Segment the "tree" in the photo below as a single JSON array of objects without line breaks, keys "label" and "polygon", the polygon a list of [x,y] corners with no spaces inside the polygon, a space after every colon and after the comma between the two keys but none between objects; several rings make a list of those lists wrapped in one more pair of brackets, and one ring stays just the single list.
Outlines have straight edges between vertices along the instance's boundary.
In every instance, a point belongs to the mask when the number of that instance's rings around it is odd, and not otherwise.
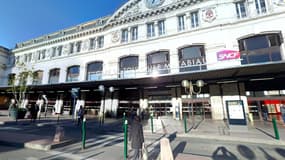
[{"label": "tree", "polygon": [[20,108],[24,108],[23,107],[22,105],[26,97],[26,93],[29,88],[29,87],[27,84],[28,79],[30,78],[33,80],[36,76],[34,72],[33,71],[33,67],[28,66],[24,63],[16,63],[15,68],[16,68],[18,72],[17,76],[16,74],[11,78],[10,78],[8,83],[11,85],[11,88],[9,89],[12,93],[17,105],[16,106]]}]

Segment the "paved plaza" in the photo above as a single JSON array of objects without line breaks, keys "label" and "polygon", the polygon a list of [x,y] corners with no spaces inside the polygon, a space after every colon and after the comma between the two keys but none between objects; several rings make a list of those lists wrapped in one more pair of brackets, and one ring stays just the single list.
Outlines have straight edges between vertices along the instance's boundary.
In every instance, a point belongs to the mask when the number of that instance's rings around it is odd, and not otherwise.
[{"label": "paved plaza", "polygon": [[[124,142],[124,138],[122,126],[122,119],[106,119],[104,125],[100,127],[96,117],[87,117],[86,149],[82,150],[81,139],[81,126],[77,126],[76,122],[68,115],[60,116],[58,121],[58,116],[49,115],[45,118],[43,117],[32,124],[29,119],[14,121],[9,118],[5,111],[0,111],[0,154],[1,160],[33,160],[37,159],[46,160],[70,159],[119,160],[123,160]],[[178,154],[182,154],[195,159],[248,159],[252,158],[259,159],[285,159],[285,128],[281,122],[278,126],[280,140],[276,140],[274,130],[271,122],[256,121],[244,127],[228,127],[224,121],[205,120],[196,118],[195,123],[191,121],[191,118],[187,120],[187,132],[186,134],[183,121],[174,120],[168,117],[160,117],[154,120],[154,133],[152,133],[148,121],[144,121],[144,134],[145,140],[148,150],[149,159],[154,160],[159,159],[160,149],[160,140],[165,137],[169,139],[173,155],[177,159],[184,158]],[[57,126],[61,126],[64,128],[65,140],[59,143],[53,143],[54,134]],[[129,159],[131,159],[132,151],[129,145],[128,150]]]}]

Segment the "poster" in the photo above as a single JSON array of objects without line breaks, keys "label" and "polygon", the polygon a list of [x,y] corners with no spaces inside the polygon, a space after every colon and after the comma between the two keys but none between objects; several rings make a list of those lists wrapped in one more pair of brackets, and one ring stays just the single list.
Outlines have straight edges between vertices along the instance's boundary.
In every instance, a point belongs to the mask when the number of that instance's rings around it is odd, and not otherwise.
[{"label": "poster", "polygon": [[232,102],[229,102],[228,104],[229,118],[232,119],[242,119],[246,118],[244,116],[243,108],[241,104],[236,101]]},{"label": "poster", "polygon": [[227,112],[229,124],[232,125],[246,125],[246,120],[244,107],[243,102],[242,100],[228,100],[230,101],[226,101]]}]

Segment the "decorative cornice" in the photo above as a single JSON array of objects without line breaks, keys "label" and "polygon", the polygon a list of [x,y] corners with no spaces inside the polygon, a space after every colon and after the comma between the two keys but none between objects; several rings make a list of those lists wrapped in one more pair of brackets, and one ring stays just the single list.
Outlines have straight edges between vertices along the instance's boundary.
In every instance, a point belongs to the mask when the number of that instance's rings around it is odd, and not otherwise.
[{"label": "decorative cornice", "polygon": [[123,14],[127,12],[129,8],[134,7],[140,0],[136,0],[138,1],[132,1],[134,2],[122,7],[122,9],[117,12],[109,19],[104,28],[104,29],[127,23],[141,19],[154,16],[178,9],[184,8],[194,4],[195,4],[205,1],[203,0],[182,0],[175,2],[177,3],[172,3],[163,7],[147,11],[147,12],[142,13],[138,12],[137,14],[131,15],[124,17],[122,17]]},{"label": "decorative cornice", "polygon": [[[68,40],[70,40],[97,33],[101,32],[110,28],[111,27],[117,26],[149,17],[152,17],[157,15],[166,13],[177,9],[184,8],[197,3],[203,2],[205,0],[181,0],[159,8],[150,10],[144,13],[138,12],[134,15],[122,16],[127,13],[131,8],[136,7],[141,0],[134,0],[128,2],[124,5],[116,12],[110,18],[110,16],[88,22],[57,32],[24,42],[18,43],[16,48],[11,51],[14,53],[16,53],[44,46],[62,42]],[[99,22],[101,22],[100,25],[95,26],[88,28],[88,26]],[[74,29],[76,29],[75,33],[68,33]],[[24,44],[27,46],[20,46]],[[86,26],[87,30],[84,30]],[[50,41],[49,38],[53,38]]]},{"label": "decorative cornice", "polygon": [[[88,22],[79,25],[63,30],[53,33],[43,36],[24,42],[20,43],[18,43],[16,48],[14,50],[13,48],[13,53],[17,53],[18,52],[36,48],[43,46],[61,42],[67,40],[69,40],[96,33],[103,31],[103,27],[107,21],[109,17],[108,15],[107,17],[105,17]],[[76,32],[74,33],[68,33],[70,32]]]}]

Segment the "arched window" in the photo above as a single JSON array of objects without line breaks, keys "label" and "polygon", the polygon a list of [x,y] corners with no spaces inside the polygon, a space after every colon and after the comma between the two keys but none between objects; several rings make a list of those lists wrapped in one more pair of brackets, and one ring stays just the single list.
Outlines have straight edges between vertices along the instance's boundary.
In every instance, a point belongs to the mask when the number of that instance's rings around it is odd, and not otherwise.
[{"label": "arched window", "polygon": [[55,68],[55,69],[50,70],[49,75],[49,84],[58,83],[59,82],[59,78],[60,70],[59,68]]},{"label": "arched window", "polygon": [[120,58],[120,62],[119,66],[120,72],[120,78],[135,78],[136,76],[136,71],[138,68],[138,56],[130,56],[126,57]]},{"label": "arched window", "polygon": [[89,81],[96,80],[101,80],[102,78],[103,62],[91,62],[93,63],[89,63],[87,67],[87,75],[86,79]]},{"label": "arched window", "polygon": [[206,62],[205,54],[205,50],[203,45],[196,45],[192,46],[189,46],[181,48],[178,50],[179,60],[180,72],[193,71],[198,70],[202,70],[207,69]]},{"label": "arched window", "polygon": [[67,71],[67,76],[66,81],[69,82],[74,82],[79,80],[80,66],[72,66],[68,68]]},{"label": "arched window", "polygon": [[148,74],[166,74],[170,72],[169,61],[169,52],[167,51],[160,51],[152,53],[147,56],[147,70]]},{"label": "arched window", "polygon": [[257,35],[245,38],[239,40],[239,47],[241,54],[241,59],[242,59],[241,63],[244,64],[260,63],[276,61],[281,61],[282,59],[281,55],[280,46],[283,42],[282,43],[281,33],[270,33],[272,34],[267,34]]},{"label": "arched window", "polygon": [[44,72],[40,70],[35,72],[34,71],[33,79],[32,85],[33,83],[33,85],[37,85],[42,84],[43,73]]}]

